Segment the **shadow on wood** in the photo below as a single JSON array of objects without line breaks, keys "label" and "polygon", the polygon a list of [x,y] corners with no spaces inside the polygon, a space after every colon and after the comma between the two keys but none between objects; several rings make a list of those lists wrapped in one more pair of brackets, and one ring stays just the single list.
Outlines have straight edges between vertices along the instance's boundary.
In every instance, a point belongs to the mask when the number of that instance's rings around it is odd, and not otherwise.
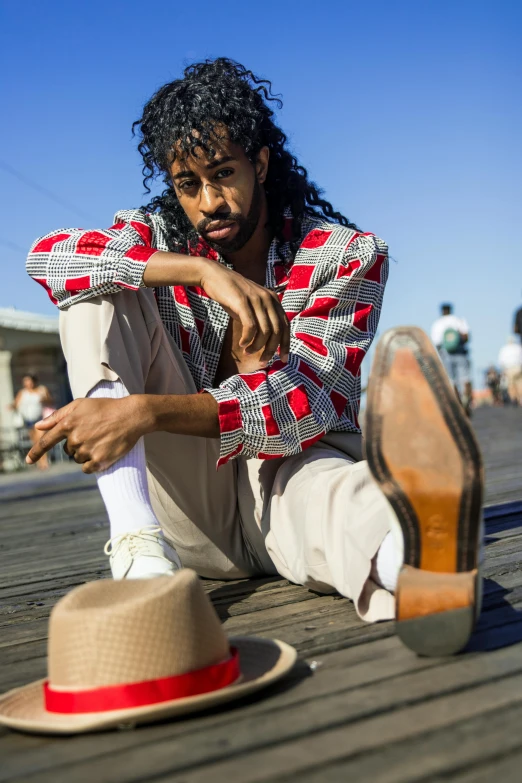
[{"label": "shadow on wood", "polygon": [[242,580],[238,582],[226,583],[210,590],[208,594],[222,622],[223,622],[231,616],[230,609],[232,606],[245,601],[265,586],[273,584],[281,581],[281,577],[262,577]]},{"label": "shadow on wood", "polygon": [[504,588],[493,579],[484,579],[484,592],[495,592],[495,603],[493,607],[483,611],[477,624],[475,632],[464,652],[489,651],[509,646],[522,641],[522,611],[515,609],[506,598],[511,591]]}]

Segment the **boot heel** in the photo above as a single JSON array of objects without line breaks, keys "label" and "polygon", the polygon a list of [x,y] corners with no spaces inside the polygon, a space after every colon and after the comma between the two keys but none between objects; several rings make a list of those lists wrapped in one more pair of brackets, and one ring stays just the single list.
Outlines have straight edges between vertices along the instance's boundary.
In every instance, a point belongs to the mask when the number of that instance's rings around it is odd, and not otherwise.
[{"label": "boot heel", "polygon": [[473,630],[477,613],[478,581],[477,570],[457,573],[431,572],[406,565],[401,570],[396,593],[397,609],[396,631],[403,643],[419,655],[442,656],[456,653],[465,647]]}]

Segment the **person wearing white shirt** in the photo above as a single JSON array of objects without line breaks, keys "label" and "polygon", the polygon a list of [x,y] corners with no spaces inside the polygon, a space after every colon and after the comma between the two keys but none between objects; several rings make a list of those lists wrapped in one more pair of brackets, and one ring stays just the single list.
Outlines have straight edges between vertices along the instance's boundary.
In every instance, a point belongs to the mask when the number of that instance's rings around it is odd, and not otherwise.
[{"label": "person wearing white shirt", "polygon": [[469,328],[466,320],[455,315],[451,304],[446,303],[441,305],[441,316],[432,324],[431,333],[431,338],[437,349],[442,362],[468,415],[471,415],[472,399],[472,387],[468,346],[469,340]]},{"label": "person wearing white shirt", "polygon": [[510,336],[505,345],[501,348],[498,359],[498,362],[507,384],[509,397],[514,404],[522,405],[522,347],[514,336]]}]

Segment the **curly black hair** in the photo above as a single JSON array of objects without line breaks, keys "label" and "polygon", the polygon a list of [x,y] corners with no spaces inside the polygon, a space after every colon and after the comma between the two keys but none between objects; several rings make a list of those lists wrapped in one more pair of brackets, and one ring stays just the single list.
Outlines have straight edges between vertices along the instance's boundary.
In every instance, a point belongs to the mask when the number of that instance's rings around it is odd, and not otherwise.
[{"label": "curly black hair", "polygon": [[[219,58],[190,65],[184,72],[184,77],[164,85],[146,104],[141,118],[133,124],[133,135],[138,128],[141,138],[138,149],[143,159],[143,182],[146,193],[150,193],[150,182],[162,175],[167,188],[145,206],[150,212],[159,211],[165,219],[169,246],[172,250],[186,248],[195,238],[195,232],[182,209],[170,180],[169,168],[174,157],[174,144],[185,154],[193,153],[196,147],[203,147],[211,157],[215,154],[216,127],[226,127],[230,141],[241,146],[250,160],[254,162],[260,149],[266,145],[270,151],[269,164],[265,186],[270,224],[279,245],[289,241],[293,254],[298,249],[303,219],[307,215],[323,217],[347,227],[356,228],[345,216],[335,211],[332,205],[321,197],[321,190],[309,180],[307,172],[286,148],[287,137],[273,121],[274,112],[267,103],[272,102],[280,109],[282,105],[280,98],[272,93],[271,82],[256,76],[239,63],[227,58]],[[288,207],[293,217],[291,235],[283,235],[284,213]]]}]

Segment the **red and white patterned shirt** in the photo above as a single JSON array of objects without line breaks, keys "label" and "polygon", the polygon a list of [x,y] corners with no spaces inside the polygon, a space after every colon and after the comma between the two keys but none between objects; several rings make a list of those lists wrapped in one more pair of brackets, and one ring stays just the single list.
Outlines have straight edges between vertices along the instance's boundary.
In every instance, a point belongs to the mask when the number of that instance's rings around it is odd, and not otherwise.
[{"label": "red and white patterned shirt", "polygon": [[[359,432],[358,415],[360,400],[360,366],[377,329],[388,272],[387,246],[380,238],[316,218],[305,218],[300,247],[293,260],[288,245],[281,245],[282,260],[273,241],[267,260],[266,287],[277,292],[291,325],[290,356],[286,366],[276,356],[266,369],[232,376],[214,388],[214,380],[230,316],[199,287],[170,286],[155,289],[159,312],[165,327],[181,350],[198,390],[210,392],[218,402],[220,433],[220,465],[239,455],[267,459],[297,454],[330,431]],[[52,301],[62,309],[100,295],[115,294],[124,288],[136,290],[143,286],[143,273],[148,259],[158,250],[167,251],[165,224],[161,214],[147,214],[139,209],[117,212],[114,225],[104,230],[63,229],[51,233],[33,243],[26,266],[30,275],[46,289]],[[228,264],[222,257],[207,247],[207,254],[219,263]],[[191,249],[192,255],[201,255],[201,246]]]}]

